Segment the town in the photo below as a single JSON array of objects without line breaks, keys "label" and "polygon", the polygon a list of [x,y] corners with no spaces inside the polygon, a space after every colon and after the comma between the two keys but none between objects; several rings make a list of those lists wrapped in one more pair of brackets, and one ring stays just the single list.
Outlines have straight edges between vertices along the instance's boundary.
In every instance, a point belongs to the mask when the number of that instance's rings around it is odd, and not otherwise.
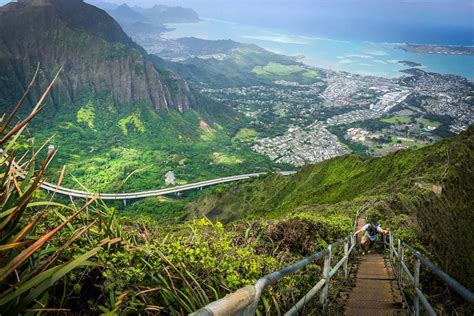
[{"label": "town", "polygon": [[265,138],[258,140],[256,144],[251,147],[255,151],[268,156],[274,161],[280,163],[289,163],[296,166],[300,166],[310,162],[318,162],[348,153],[344,146],[338,141],[337,137],[326,130],[322,122],[316,122],[304,128],[300,127],[290,127],[284,135],[273,138]]},{"label": "town", "polygon": [[320,69],[321,79],[314,84],[304,84],[282,80],[275,81],[273,85],[265,85],[219,89],[204,88],[200,91],[215,100],[225,103],[243,113],[251,120],[250,126],[260,134],[251,147],[254,151],[266,155],[274,161],[288,163],[298,166],[308,163],[313,163],[351,152],[377,156],[402,149],[420,147],[466,129],[470,124],[474,123],[474,85],[462,77],[425,72],[418,69],[405,70],[406,75],[393,79],[358,75]]}]

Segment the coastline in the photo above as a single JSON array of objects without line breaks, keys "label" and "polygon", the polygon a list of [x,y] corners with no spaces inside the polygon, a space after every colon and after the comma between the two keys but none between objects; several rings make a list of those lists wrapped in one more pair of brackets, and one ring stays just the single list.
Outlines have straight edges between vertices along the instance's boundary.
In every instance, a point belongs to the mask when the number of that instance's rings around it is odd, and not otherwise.
[{"label": "coastline", "polygon": [[306,65],[313,67],[335,71],[343,71],[363,75],[379,76],[389,78],[398,78],[404,74],[399,72],[407,68],[399,61],[408,61],[417,64],[419,68],[429,72],[458,75],[474,83],[474,56],[470,55],[439,54],[419,53],[407,52],[396,47],[405,43],[391,43],[383,42],[377,43],[369,41],[354,42],[323,38],[315,36],[297,35],[281,30],[273,30],[232,22],[206,18],[202,18],[199,23],[167,24],[168,28],[175,29],[161,34],[166,39],[175,39],[183,37],[195,37],[208,40],[230,39],[238,42],[255,44],[267,50],[292,57],[305,56],[299,59]]}]

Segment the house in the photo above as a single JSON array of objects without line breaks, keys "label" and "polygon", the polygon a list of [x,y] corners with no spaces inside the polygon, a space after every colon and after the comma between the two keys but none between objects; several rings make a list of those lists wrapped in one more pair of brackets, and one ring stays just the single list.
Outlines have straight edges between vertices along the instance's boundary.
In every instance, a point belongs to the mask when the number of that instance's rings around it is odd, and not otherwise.
[{"label": "house", "polygon": [[165,176],[165,183],[168,185],[174,185],[176,181],[176,179],[174,173],[172,171],[168,171]]}]

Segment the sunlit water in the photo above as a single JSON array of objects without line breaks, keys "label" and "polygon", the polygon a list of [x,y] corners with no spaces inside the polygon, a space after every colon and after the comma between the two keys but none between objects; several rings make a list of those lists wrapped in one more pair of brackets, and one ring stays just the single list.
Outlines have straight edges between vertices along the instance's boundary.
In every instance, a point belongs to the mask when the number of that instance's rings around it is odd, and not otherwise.
[{"label": "sunlit water", "polygon": [[408,68],[397,61],[406,60],[422,64],[421,69],[434,72],[461,75],[474,82],[474,56],[410,53],[396,48],[397,44],[368,42],[344,41],[290,34],[282,30],[266,29],[258,27],[211,19],[203,19],[200,23],[178,24],[169,24],[174,30],[163,34],[166,38],[194,37],[211,40],[224,39],[231,39],[239,42],[256,44],[271,51],[291,55],[304,55],[306,63],[317,67],[351,72],[366,75],[373,75],[387,77],[396,77],[402,74],[398,71]]}]

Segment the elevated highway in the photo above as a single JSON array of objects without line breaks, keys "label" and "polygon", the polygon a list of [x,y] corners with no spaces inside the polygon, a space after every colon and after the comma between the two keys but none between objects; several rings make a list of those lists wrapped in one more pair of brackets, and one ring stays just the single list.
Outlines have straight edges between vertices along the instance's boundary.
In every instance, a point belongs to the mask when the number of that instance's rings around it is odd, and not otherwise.
[{"label": "elevated highway", "polygon": [[[263,172],[261,173],[254,173],[225,177],[188,184],[172,187],[160,189],[145,191],[125,193],[109,193],[93,192],[71,189],[53,184],[48,182],[41,182],[40,187],[45,190],[70,197],[89,199],[96,196],[103,200],[124,200],[122,201],[172,194],[202,188],[215,185],[250,179],[267,174]],[[15,162],[12,164],[18,176],[25,178],[26,172]],[[280,171],[279,173],[285,176],[291,175],[297,173],[294,171]]]},{"label": "elevated highway", "polygon": [[[88,199],[98,195],[101,200],[130,200],[176,193],[182,192],[195,189],[199,189],[210,186],[255,178],[267,173],[252,173],[250,174],[246,174],[220,178],[182,185],[168,188],[145,191],[126,193],[111,193],[89,192],[71,189],[59,186],[46,182],[41,183],[41,188],[51,192],[72,197]],[[293,171],[284,171],[279,173],[285,176],[296,173]]]}]

